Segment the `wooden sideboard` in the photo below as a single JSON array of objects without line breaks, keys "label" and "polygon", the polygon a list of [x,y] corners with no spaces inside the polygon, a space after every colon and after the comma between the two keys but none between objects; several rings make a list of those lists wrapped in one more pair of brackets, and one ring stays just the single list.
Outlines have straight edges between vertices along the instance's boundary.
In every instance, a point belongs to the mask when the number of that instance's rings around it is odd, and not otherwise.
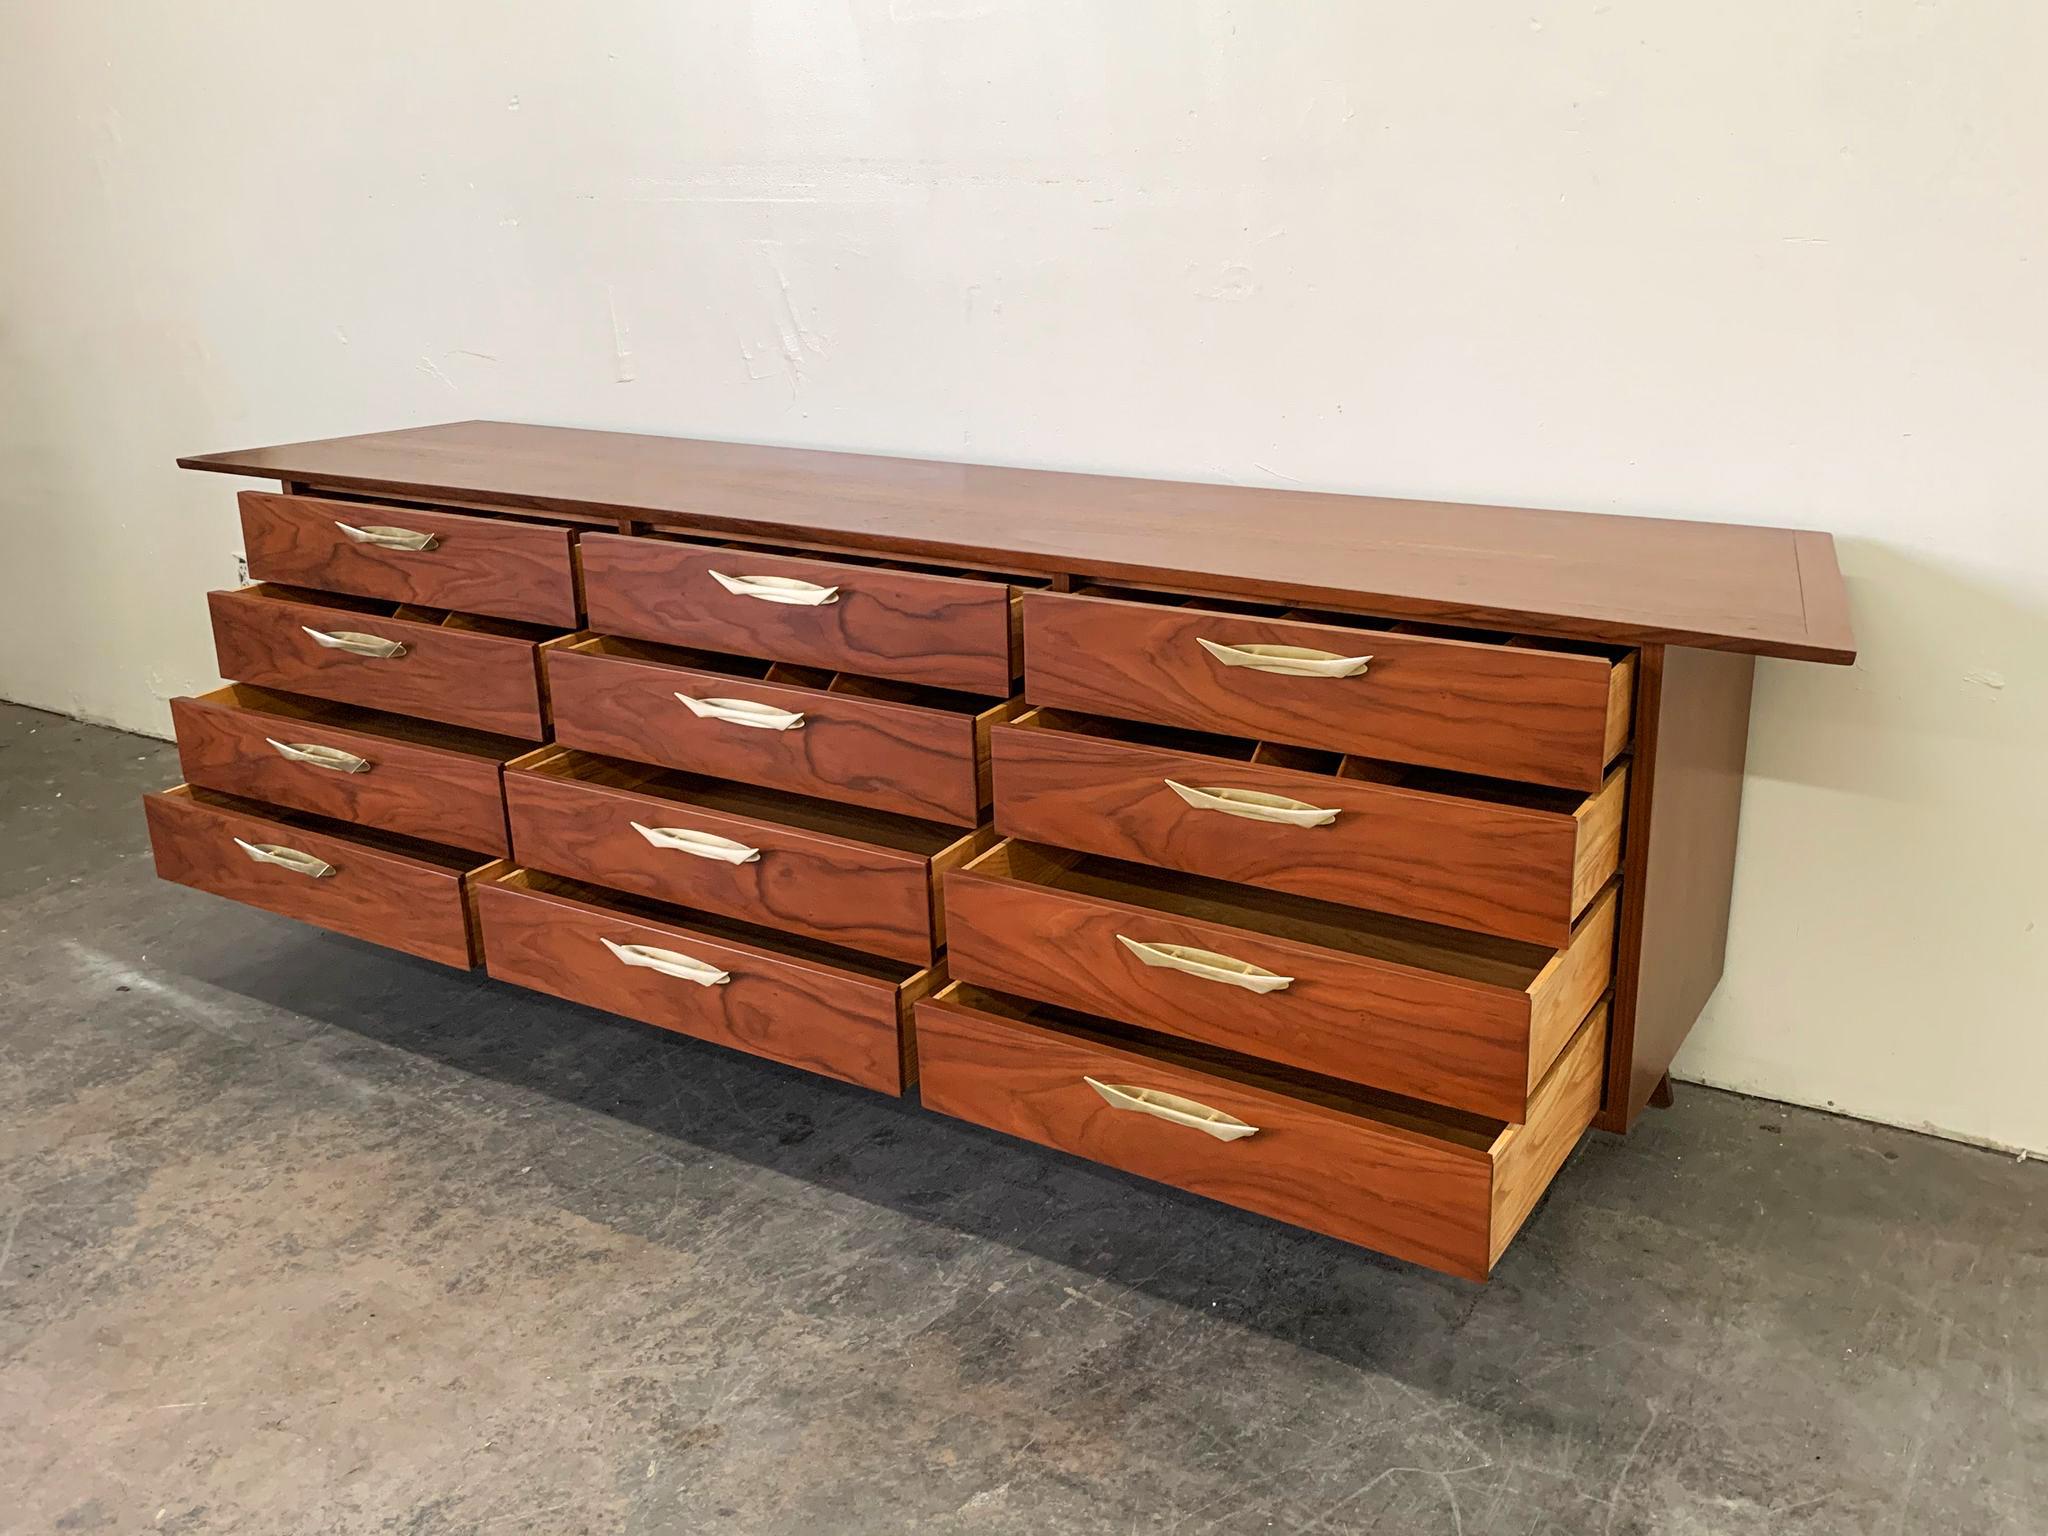
[{"label": "wooden sideboard", "polygon": [[1722,971],[1755,656],[1852,662],[1845,589],[1826,533],[1127,479],[471,421],[191,458],[181,465],[280,483],[239,497],[252,585],[208,598],[224,688],[172,706],[185,783],[145,802],[162,876],[357,937],[807,1069],[1407,1259],[1483,1280],[1589,1126],[1624,1133],[1651,1100]]}]

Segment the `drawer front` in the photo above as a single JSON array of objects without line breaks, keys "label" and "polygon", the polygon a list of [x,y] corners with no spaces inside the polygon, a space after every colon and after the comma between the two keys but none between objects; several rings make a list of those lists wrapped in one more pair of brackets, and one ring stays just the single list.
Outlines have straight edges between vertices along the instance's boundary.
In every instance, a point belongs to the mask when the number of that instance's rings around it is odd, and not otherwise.
[{"label": "drawer front", "polygon": [[[1542,944],[1562,944],[1576,915],[1579,823],[1573,816],[1182,752],[1050,728],[1006,724],[992,731],[995,822],[1004,835]],[[1264,820],[1235,813],[1243,804],[1208,791],[1246,790],[1298,802],[1297,821]],[[1602,872],[1587,897],[1615,871],[1618,850],[1611,842],[1588,852]],[[1330,814],[1317,825],[1305,818],[1318,811]]]},{"label": "drawer front", "polygon": [[[489,882],[475,891],[487,970],[498,979],[862,1086],[900,1094],[905,1083],[897,986],[713,938],[684,927],[632,918],[581,900]],[[605,943],[649,948],[724,972],[728,979],[713,985],[625,962]]]},{"label": "drawer front", "polygon": [[[1531,1089],[1602,991],[1611,973],[1614,905],[1603,904],[1543,989],[1542,1017],[1529,990],[1493,985],[1141,906],[967,869],[945,877],[949,970],[961,981],[1093,1014],[1316,1073],[1510,1121],[1523,1120]],[[1207,972],[1176,967],[1158,946],[1228,957],[1285,982],[1257,991]]]},{"label": "drawer front", "polygon": [[591,628],[607,633],[996,696],[1009,696],[1014,678],[1010,589],[1003,583],[613,535],[589,535],[581,542]]},{"label": "drawer front", "polygon": [[[1588,790],[1599,788],[1610,755],[1610,692],[1615,666],[1600,657],[1237,615],[1072,594],[1028,593],[1023,597],[1028,699],[1032,702],[1197,730]],[[1291,647],[1370,662],[1352,676],[1299,676],[1227,664],[1204,641],[1243,661],[1248,646]]]},{"label": "drawer front", "polygon": [[[916,1006],[920,1097],[930,1109],[1313,1230],[1472,1278],[1485,1278],[1488,1268],[1492,1168],[1486,1150],[1368,1118],[1086,1037],[982,1012],[941,997]],[[1113,1104],[1089,1080],[1111,1089],[1170,1094],[1257,1128],[1255,1134],[1231,1141]]]},{"label": "drawer front", "polygon": [[570,628],[578,624],[571,533],[566,527],[252,491],[238,496],[248,568],[255,579]]},{"label": "drawer front", "polygon": [[[732,676],[561,648],[547,654],[556,741],[585,750],[956,825],[973,826],[985,801],[985,766],[977,760],[974,720],[964,715],[812,689],[738,679]],[[782,731],[696,714],[676,697],[679,693],[701,700],[740,700],[803,716],[802,725]]]},{"label": "drawer front", "polygon": [[[242,589],[208,594],[220,674],[230,679],[536,741],[546,736],[534,642],[523,639],[366,614],[273,597]],[[404,655],[380,658],[322,645],[306,632],[309,628],[325,634],[363,635],[404,645]]]},{"label": "drawer front", "polygon": [[[913,853],[824,836],[762,820],[708,810],[654,795],[514,770],[505,774],[505,800],[517,861],[539,870],[682,906],[703,909],[854,949],[923,964],[935,957],[930,861]],[[732,855],[753,854],[738,864],[690,851],[688,839],[661,836],[675,829],[699,832],[742,845]]]},{"label": "drawer front", "polygon": [[[246,812],[199,802],[184,787],[143,797],[157,872],[163,878],[376,944],[463,969],[474,965],[461,869],[370,847],[339,835],[311,831]],[[294,865],[323,862],[331,872],[321,875],[252,857],[236,840],[265,851],[287,850],[309,858],[289,860]]]},{"label": "drawer front", "polygon": [[509,852],[500,787],[501,764],[496,760],[243,707],[206,697],[181,697],[170,702],[184,778],[204,788],[500,857]]}]

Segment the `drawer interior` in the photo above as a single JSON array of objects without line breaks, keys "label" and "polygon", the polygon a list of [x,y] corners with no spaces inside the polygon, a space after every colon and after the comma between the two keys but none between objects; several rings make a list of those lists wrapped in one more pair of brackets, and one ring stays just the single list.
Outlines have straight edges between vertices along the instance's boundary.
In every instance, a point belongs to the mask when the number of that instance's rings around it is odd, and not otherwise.
[{"label": "drawer interior", "polygon": [[572,654],[608,657],[726,675],[730,677],[944,711],[977,720],[1002,718],[1008,708],[1007,703],[992,706],[988,698],[953,690],[866,677],[850,673],[704,651],[606,635],[592,635],[567,644],[562,648]]},{"label": "drawer interior", "polygon": [[257,714],[503,762],[532,751],[531,742],[450,725],[236,683],[194,697],[195,703]]},{"label": "drawer interior", "polygon": [[752,540],[660,530],[645,536],[661,542],[682,544],[709,549],[728,549],[795,558],[828,560],[833,564],[998,582],[1021,588],[1048,588],[1053,580],[1049,576],[1020,574],[996,567],[943,562],[926,562],[849,550],[842,545],[820,543],[810,544],[789,540]]},{"label": "drawer interior", "polygon": [[962,873],[1012,880],[1253,932],[1517,992],[1529,992],[1558,953],[1542,946],[1341,907],[1307,898],[1007,839],[962,867]]},{"label": "drawer interior", "polygon": [[462,613],[335,592],[297,588],[275,583],[259,583],[234,590],[237,599],[302,604],[379,618],[388,618],[431,626],[525,640],[536,644],[559,637],[564,631],[549,626],[468,613]]},{"label": "drawer interior", "polygon": [[681,910],[520,867],[500,870],[487,877],[484,883],[558,897],[652,924],[700,933],[706,936],[859,975],[899,987],[929,972],[930,968],[879,957],[732,920],[698,909]]},{"label": "drawer interior", "polygon": [[1037,1003],[987,991],[963,982],[951,982],[934,994],[933,1000],[1058,1032],[1099,1047],[1138,1054],[1261,1089],[1283,1093],[1331,1109],[1485,1153],[1511,1129],[1507,1122],[1244,1056],[1208,1044],[1165,1035],[1052,1005]]},{"label": "drawer interior", "polygon": [[1041,706],[1019,716],[1012,725],[1237,762],[1378,783],[1410,791],[1574,816],[1595,797],[1575,791],[1299,747],[1120,720]]},{"label": "drawer interior", "polygon": [[808,832],[891,848],[933,859],[972,840],[974,833],[963,836],[957,828],[741,783],[630,763],[568,748],[543,747],[507,764],[510,771],[634,792],[702,809],[794,827]]}]

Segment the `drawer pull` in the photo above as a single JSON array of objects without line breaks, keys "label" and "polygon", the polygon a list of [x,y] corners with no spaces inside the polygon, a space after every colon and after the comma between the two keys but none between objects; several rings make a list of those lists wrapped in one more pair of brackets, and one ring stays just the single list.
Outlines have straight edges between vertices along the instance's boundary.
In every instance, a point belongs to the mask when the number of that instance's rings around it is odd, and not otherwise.
[{"label": "drawer pull", "polygon": [[738,865],[754,862],[760,858],[760,851],[736,841],[690,828],[650,827],[635,821],[629,823],[638,834],[655,847]]},{"label": "drawer pull", "polygon": [[360,656],[382,659],[402,658],[406,653],[406,646],[401,642],[355,632],[324,632],[308,626],[301,626],[303,632],[324,648],[336,649]]},{"label": "drawer pull", "polygon": [[369,760],[333,747],[317,744],[293,744],[266,737],[265,741],[287,760],[329,770],[353,774],[367,771],[372,766]]},{"label": "drawer pull", "polygon": [[253,844],[237,837],[232,840],[252,861],[272,865],[314,878],[328,877],[336,872],[333,866],[311,854],[279,845]]},{"label": "drawer pull", "polygon": [[754,575],[730,576],[714,569],[707,573],[730,593],[778,604],[805,606],[817,606],[837,602],[839,589],[835,586],[822,586],[793,578]]},{"label": "drawer pull", "polygon": [[1118,934],[1117,941],[1147,966],[1179,971],[1207,980],[1262,994],[1287,989],[1295,979],[1229,956],[1188,946],[1147,943]]},{"label": "drawer pull", "polygon": [[1257,1134],[1259,1128],[1223,1112],[1189,1099],[1157,1090],[1109,1084],[1085,1076],[1082,1080],[1113,1108],[1148,1115],[1196,1130],[1222,1141],[1233,1141]]},{"label": "drawer pull", "polygon": [[802,727],[805,715],[749,700],[720,698],[698,699],[678,692],[674,696],[700,718],[709,718],[749,727],[782,731]]},{"label": "drawer pull", "polygon": [[1309,827],[1323,826],[1333,822],[1339,814],[1338,810],[1318,807],[1294,799],[1259,791],[1221,787],[1191,787],[1166,778],[1165,785],[1191,807],[1258,821]]},{"label": "drawer pull", "polygon": [[1230,645],[1197,636],[1197,643],[1226,667],[1236,667],[1292,676],[1345,678],[1364,674],[1373,658],[1369,656],[1345,657],[1324,651],[1293,646],[1260,644]]},{"label": "drawer pull", "polygon": [[730,974],[708,963],[680,953],[642,945],[622,945],[600,935],[600,941],[623,965],[646,969],[703,986],[723,985],[730,981]]},{"label": "drawer pull", "polygon": [[335,526],[352,542],[389,549],[413,552],[426,552],[437,548],[439,540],[436,535],[397,527],[372,525],[359,527],[336,520]]}]

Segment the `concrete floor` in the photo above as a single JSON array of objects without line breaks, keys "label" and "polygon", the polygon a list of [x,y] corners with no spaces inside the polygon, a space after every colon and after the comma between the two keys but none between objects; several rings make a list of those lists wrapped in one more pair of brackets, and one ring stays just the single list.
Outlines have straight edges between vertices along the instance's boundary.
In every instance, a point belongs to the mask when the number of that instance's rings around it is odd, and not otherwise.
[{"label": "concrete floor", "polygon": [[2048,1172],[2008,1157],[1695,1088],[1625,1141],[1596,1135],[1579,1153],[1487,1288],[1439,1277],[800,1074],[403,958],[153,881],[135,794],[176,777],[162,744],[0,706],[0,1530],[15,1532],[1010,1532],[1771,1533],[2027,1533],[2048,1531]]}]

